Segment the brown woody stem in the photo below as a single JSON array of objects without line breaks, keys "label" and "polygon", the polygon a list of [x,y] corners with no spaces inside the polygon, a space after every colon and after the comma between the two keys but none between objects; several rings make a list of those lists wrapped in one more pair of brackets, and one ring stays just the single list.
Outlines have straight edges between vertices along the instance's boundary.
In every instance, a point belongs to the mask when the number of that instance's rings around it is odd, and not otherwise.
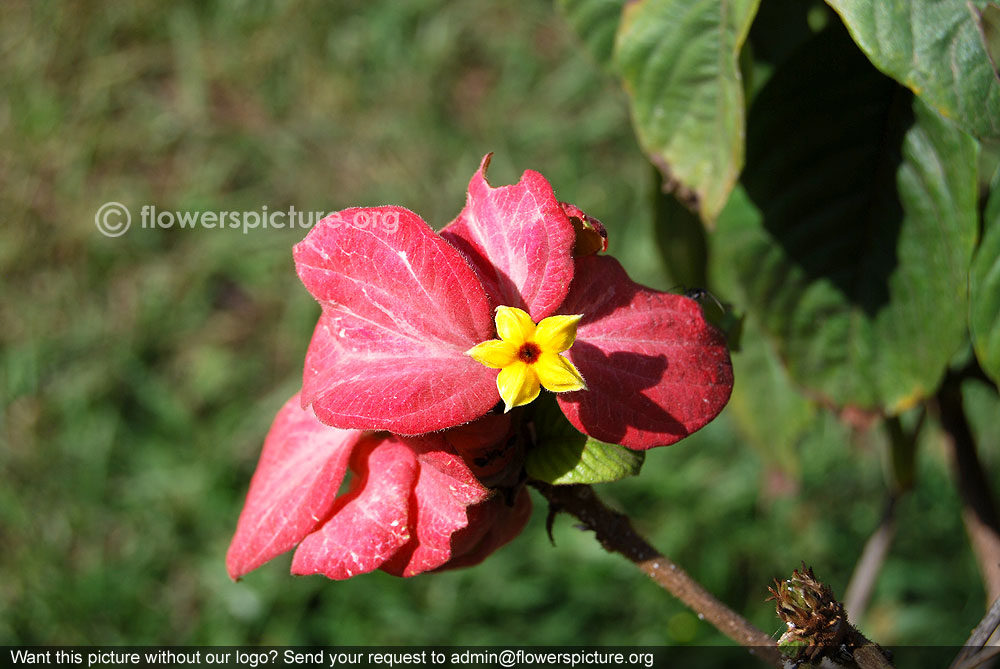
[{"label": "brown woody stem", "polygon": [[674,562],[665,557],[636,532],[628,517],[605,506],[591,488],[585,485],[567,485],[555,486],[532,480],[532,484],[549,501],[553,512],[564,511],[579,519],[587,529],[594,531],[597,539],[606,550],[621,554],[632,562],[644,573],[732,640],[748,648],[749,652],[775,667],[783,667],[782,656],[773,639],[717,599]]}]

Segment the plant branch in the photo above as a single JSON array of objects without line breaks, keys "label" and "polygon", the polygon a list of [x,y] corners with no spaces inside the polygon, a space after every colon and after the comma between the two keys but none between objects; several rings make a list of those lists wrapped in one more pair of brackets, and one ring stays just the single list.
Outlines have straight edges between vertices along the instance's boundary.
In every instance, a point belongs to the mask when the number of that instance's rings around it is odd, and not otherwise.
[{"label": "plant branch", "polygon": [[978,666],[989,659],[1000,653],[1000,645],[985,646],[1000,626],[1000,597],[994,601],[984,617],[973,631],[969,638],[965,643],[963,649],[952,664],[950,669],[971,669]]},{"label": "plant branch", "polygon": [[975,442],[964,411],[960,385],[962,378],[949,373],[937,395],[937,401],[941,423],[948,437],[958,482],[958,489],[963,501],[963,517],[982,576],[989,602],[1000,597],[1000,523],[991,489],[977,454]]},{"label": "plant branch", "polygon": [[844,602],[848,616],[856,625],[862,620],[877,580],[894,539],[896,522],[896,503],[914,486],[916,474],[917,439],[926,418],[926,411],[922,409],[913,428],[907,431],[898,417],[887,417],[884,423],[889,439],[889,466],[890,484],[880,522],[866,543],[855,567],[846,590]]},{"label": "plant branch", "polygon": [[732,640],[748,648],[749,652],[776,667],[783,667],[782,656],[773,639],[713,596],[679,566],[661,554],[636,532],[628,517],[606,507],[591,488],[585,485],[569,485],[555,486],[532,480],[532,484],[550,503],[552,512],[565,511],[580,520],[587,529],[594,531],[597,539],[606,550],[621,554],[632,562],[644,573]]},{"label": "plant branch", "polygon": [[849,619],[858,624],[862,619],[881,569],[892,543],[895,532],[895,509],[896,495],[889,493],[881,521],[866,543],[848,584],[844,598],[844,603]]}]

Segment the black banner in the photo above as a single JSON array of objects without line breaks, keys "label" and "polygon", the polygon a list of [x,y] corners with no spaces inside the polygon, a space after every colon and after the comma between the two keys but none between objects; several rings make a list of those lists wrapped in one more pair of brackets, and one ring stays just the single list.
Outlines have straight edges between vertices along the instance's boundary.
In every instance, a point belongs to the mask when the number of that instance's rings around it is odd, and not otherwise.
[{"label": "black banner", "polygon": [[[136,667],[222,667],[253,669],[277,667],[311,669],[369,669],[420,668],[437,669],[458,667],[495,668],[613,668],[640,669],[697,667],[758,668],[770,666],[754,656],[752,649],[735,646],[670,647],[464,647],[460,646],[406,647],[187,646],[4,646],[0,658],[0,666],[17,668],[55,666],[86,669]],[[961,649],[953,647],[911,647],[893,649],[896,667],[946,667]]]}]

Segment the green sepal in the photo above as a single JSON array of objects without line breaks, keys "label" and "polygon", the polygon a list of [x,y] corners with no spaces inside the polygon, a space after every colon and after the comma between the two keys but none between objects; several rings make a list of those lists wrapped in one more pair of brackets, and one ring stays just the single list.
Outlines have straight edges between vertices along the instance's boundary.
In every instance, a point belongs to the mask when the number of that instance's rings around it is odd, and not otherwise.
[{"label": "green sepal", "polygon": [[620,445],[604,443],[580,432],[565,418],[552,395],[546,393],[532,404],[533,414],[532,420],[535,444],[528,451],[526,457],[526,471],[529,477],[555,485],[606,483],[638,474],[644,461],[644,452],[631,450]]}]

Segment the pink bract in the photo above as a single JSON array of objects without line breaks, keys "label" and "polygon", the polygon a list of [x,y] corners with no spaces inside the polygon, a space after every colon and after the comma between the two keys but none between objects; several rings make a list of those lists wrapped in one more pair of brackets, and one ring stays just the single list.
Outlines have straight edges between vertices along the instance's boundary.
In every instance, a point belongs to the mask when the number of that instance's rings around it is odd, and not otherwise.
[{"label": "pink bract", "polygon": [[[379,569],[406,577],[432,570],[474,564],[521,532],[530,512],[530,501],[523,487],[511,504],[481,483],[446,439],[446,433],[414,437],[336,429],[320,423],[295,395],[280,410],[269,433],[227,556],[227,570],[234,580],[298,544],[291,567],[294,574],[323,574],[335,580]],[[509,425],[492,422],[479,428],[498,441],[504,439]],[[347,493],[338,494],[349,466],[353,475]]]},{"label": "pink bract", "polygon": [[[476,274],[459,252],[430,229],[417,215],[399,207],[383,207],[373,210],[349,209],[322,220],[293,251],[299,277],[323,308],[306,357],[302,396],[303,407],[311,405],[322,422],[343,428],[390,430],[402,434],[420,434],[464,423],[484,414],[497,402],[490,388],[497,375],[463,354],[476,343],[493,336],[489,301]],[[393,227],[368,222],[394,220]]]},{"label": "pink bract", "polygon": [[469,185],[466,206],[455,220],[441,231],[441,236],[465,255],[477,272],[493,307],[502,305],[516,307],[528,312],[535,322],[555,313],[569,289],[574,271],[572,251],[576,236],[573,225],[557,200],[550,185],[541,174],[528,169],[517,184],[493,189],[484,178],[491,156],[487,154]]},{"label": "pink bract", "polygon": [[[294,250],[298,273],[323,310],[307,354],[302,399],[324,423],[342,429],[388,430],[400,434],[416,435],[454,427],[482,417],[500,400],[495,384],[497,371],[480,365],[464,354],[471,346],[493,338],[492,309],[500,304],[522,308],[536,321],[553,314],[583,314],[576,342],[567,354],[585,377],[589,390],[559,395],[559,403],[574,426],[593,437],[639,450],[670,444],[701,428],[718,414],[728,401],[734,379],[723,335],[705,321],[698,303],[686,297],[652,290],[632,282],[615,259],[595,254],[608,246],[603,226],[572,205],[558,202],[549,183],[539,174],[528,170],[516,184],[493,189],[484,177],[490,156],[486,156],[469,185],[467,203],[457,218],[437,235],[418,215],[397,207],[344,210],[321,221]],[[372,225],[389,217],[399,225]]]}]

